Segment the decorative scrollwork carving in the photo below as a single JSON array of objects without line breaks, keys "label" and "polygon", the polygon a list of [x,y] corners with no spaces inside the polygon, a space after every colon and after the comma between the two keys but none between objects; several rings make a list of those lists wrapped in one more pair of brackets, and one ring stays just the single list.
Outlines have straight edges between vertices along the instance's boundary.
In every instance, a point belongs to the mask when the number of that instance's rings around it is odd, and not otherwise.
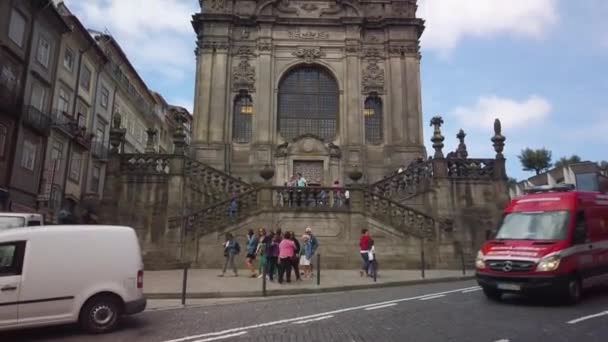
[{"label": "decorative scrollwork carving", "polygon": [[311,31],[302,32],[298,29],[296,30],[292,30],[288,32],[289,37],[292,39],[314,40],[324,40],[329,38],[329,33],[324,31],[315,32]]},{"label": "decorative scrollwork carving", "polygon": [[233,83],[233,91],[237,92],[243,90],[245,90],[251,93],[255,92],[255,68],[251,65],[247,59],[241,59],[240,63],[234,68],[232,79]]},{"label": "decorative scrollwork carving", "polygon": [[325,53],[319,48],[298,48],[291,54],[297,57],[303,59],[304,59],[305,63],[311,63],[316,59],[321,58],[325,56]]},{"label": "decorative scrollwork carving", "polygon": [[384,94],[384,82],[385,78],[384,73],[384,68],[383,70],[374,59],[368,63],[367,67],[363,70],[362,81],[363,94],[368,94],[374,92],[380,94]]}]

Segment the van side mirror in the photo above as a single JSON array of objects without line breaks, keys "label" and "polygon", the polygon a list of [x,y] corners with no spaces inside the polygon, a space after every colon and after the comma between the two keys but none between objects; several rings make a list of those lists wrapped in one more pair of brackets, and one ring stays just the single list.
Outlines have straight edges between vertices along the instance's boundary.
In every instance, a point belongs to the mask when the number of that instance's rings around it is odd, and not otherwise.
[{"label": "van side mirror", "polygon": [[585,230],[583,229],[575,229],[574,233],[573,234],[573,244],[575,245],[579,244],[583,244],[585,243],[587,239],[587,235]]}]

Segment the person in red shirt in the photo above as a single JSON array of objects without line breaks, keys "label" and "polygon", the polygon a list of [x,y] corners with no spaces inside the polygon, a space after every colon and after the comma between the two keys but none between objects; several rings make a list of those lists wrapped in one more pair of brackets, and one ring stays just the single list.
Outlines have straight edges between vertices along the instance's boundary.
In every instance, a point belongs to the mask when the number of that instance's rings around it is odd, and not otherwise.
[{"label": "person in red shirt", "polygon": [[371,240],[368,229],[362,229],[360,240],[360,253],[363,260],[362,268],[360,272],[361,277],[368,275],[369,261],[370,240]]}]

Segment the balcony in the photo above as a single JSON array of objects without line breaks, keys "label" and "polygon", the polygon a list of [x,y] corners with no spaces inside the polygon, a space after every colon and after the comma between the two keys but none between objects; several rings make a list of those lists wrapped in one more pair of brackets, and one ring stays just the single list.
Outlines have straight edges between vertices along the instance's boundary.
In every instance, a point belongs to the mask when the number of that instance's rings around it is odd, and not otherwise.
[{"label": "balcony", "polygon": [[52,122],[51,116],[47,114],[42,112],[38,109],[32,106],[25,106],[23,112],[23,116],[22,120],[23,124],[35,130],[41,134],[48,135]]},{"label": "balcony", "polygon": [[76,120],[70,115],[66,111],[56,110],[52,114],[52,122],[53,128],[59,129],[63,132],[68,135],[73,136],[74,131],[77,129],[78,125]]},{"label": "balcony", "polygon": [[94,140],[91,145],[91,151],[94,158],[101,161],[105,161],[108,160],[109,151],[109,147],[104,142],[100,141]]},{"label": "balcony", "polygon": [[86,128],[84,127],[78,127],[78,131],[74,132],[73,137],[73,141],[79,145],[83,148],[90,150],[92,145],[92,141],[93,135],[89,133],[86,132]]},{"label": "balcony", "polygon": [[7,112],[15,117],[19,116],[18,104],[17,87],[10,87],[6,84],[0,81],[0,109]]}]

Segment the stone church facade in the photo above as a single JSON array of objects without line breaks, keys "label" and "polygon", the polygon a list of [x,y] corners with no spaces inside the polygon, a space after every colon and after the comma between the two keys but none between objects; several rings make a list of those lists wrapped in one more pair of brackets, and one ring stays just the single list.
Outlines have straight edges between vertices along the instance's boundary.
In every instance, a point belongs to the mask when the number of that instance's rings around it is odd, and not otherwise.
[{"label": "stone church facade", "polygon": [[250,182],[260,181],[257,170],[267,164],[275,167],[275,184],[284,184],[293,173],[300,172],[313,184],[329,186],[337,179],[343,184],[349,169],[360,168],[369,183],[378,179],[419,157],[425,157],[422,128],[419,39],[424,29],[424,21],[415,17],[417,6],[415,0],[353,0],[299,1],[201,0],[201,12],[193,16],[193,25],[198,37],[196,52],[197,63],[192,154],[195,159]]}]

